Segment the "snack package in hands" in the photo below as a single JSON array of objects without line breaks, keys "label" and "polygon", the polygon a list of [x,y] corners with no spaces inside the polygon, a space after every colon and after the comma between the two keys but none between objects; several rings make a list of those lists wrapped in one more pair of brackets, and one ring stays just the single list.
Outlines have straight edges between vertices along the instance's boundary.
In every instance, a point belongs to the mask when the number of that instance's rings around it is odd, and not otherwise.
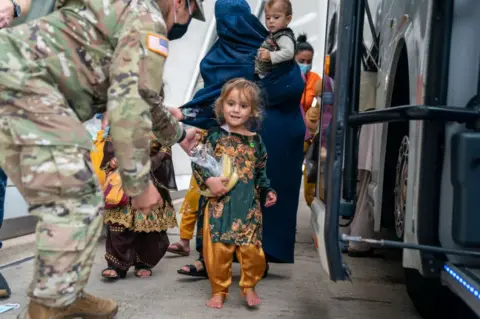
[{"label": "snack package in hands", "polygon": [[215,177],[219,177],[222,172],[220,164],[215,158],[212,154],[213,154],[212,148],[204,144],[198,144],[192,151],[190,158],[191,161],[209,172],[209,174]]},{"label": "snack package in hands", "polygon": [[[229,156],[225,154],[223,154],[218,162],[213,155],[213,150],[209,147],[203,144],[199,144],[193,151],[191,157],[190,156],[191,161],[209,172],[211,176],[216,177],[226,177],[230,179],[226,187],[229,192],[235,185],[238,181],[238,175],[235,168],[233,162]],[[215,197],[208,188],[207,190],[201,190],[200,193],[202,196],[209,197]]]}]

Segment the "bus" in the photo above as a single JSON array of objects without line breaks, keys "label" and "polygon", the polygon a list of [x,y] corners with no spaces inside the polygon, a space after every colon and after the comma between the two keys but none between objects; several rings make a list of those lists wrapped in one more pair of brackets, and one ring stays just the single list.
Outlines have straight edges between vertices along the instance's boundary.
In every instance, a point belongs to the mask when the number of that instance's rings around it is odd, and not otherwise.
[{"label": "bus", "polygon": [[[330,0],[328,4],[325,55],[335,55],[335,94],[333,115],[328,143],[327,160],[319,163],[317,186],[316,197],[311,205],[312,215],[311,223],[314,231],[322,267],[333,281],[349,280],[351,274],[341,249],[343,240],[362,242],[402,249],[402,265],[404,269],[406,289],[414,305],[424,318],[443,318],[446,312],[469,305],[465,313],[480,317],[480,121],[480,22],[480,2],[473,0]],[[388,228],[396,235],[397,240],[366,238],[342,235],[339,229],[340,221],[355,218],[357,167],[359,150],[358,133],[367,124],[375,127],[372,145],[372,177],[368,187],[368,197],[372,204],[375,232]],[[359,109],[359,93],[365,90],[374,92],[373,105]],[[320,197],[320,180],[325,176],[325,195]],[[373,81],[361,81],[367,74]]]}]

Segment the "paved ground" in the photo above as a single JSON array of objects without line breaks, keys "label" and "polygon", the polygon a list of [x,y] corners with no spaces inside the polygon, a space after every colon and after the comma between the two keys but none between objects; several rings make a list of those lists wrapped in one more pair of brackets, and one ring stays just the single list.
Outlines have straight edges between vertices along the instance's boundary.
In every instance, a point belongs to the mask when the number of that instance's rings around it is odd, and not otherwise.
[{"label": "paved ground", "polygon": [[[258,292],[265,301],[259,310],[247,310],[243,305],[238,286],[239,274],[238,264],[234,266],[234,284],[231,290],[231,295],[223,310],[209,310],[203,305],[209,293],[209,280],[197,280],[176,275],[176,269],[188,262],[192,261],[193,257],[176,257],[167,255],[154,270],[154,276],[149,279],[137,279],[131,272],[125,280],[114,283],[106,283],[101,280],[100,273],[105,266],[103,255],[104,249],[103,242],[99,244],[97,256],[88,288],[89,292],[102,296],[110,296],[120,302],[120,311],[116,318],[185,318],[189,319],[210,318],[273,318],[372,319],[386,318],[395,319],[419,318],[406,294],[399,261],[390,259],[346,259],[354,273],[352,282],[336,284],[328,280],[321,271],[317,253],[314,248],[309,224],[310,212],[302,200],[299,211],[295,265],[271,265],[271,275],[262,281],[258,288]],[[25,293],[32,274],[32,261],[29,257],[33,251],[32,242],[34,237],[29,236],[4,243],[9,253],[0,254],[0,263],[3,275],[7,278],[14,293],[9,302],[18,303],[23,307],[28,302]],[[170,232],[171,242],[178,240],[178,228]],[[11,312],[0,315],[4,319],[14,318],[18,311]]]}]

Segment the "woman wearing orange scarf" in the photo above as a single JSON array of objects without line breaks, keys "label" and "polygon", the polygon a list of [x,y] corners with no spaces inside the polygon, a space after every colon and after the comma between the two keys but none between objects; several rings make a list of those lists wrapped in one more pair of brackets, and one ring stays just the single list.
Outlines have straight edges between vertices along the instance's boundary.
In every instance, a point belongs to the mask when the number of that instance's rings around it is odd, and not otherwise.
[{"label": "woman wearing orange scarf", "polygon": [[307,37],[304,33],[297,38],[297,49],[295,57],[296,61],[300,67],[301,71],[305,78],[305,87],[304,92],[302,96],[301,102],[305,115],[309,109],[312,105],[314,99],[317,95],[316,88],[319,81],[321,84],[321,79],[320,75],[312,71],[311,72],[314,53],[313,46],[307,41]]}]

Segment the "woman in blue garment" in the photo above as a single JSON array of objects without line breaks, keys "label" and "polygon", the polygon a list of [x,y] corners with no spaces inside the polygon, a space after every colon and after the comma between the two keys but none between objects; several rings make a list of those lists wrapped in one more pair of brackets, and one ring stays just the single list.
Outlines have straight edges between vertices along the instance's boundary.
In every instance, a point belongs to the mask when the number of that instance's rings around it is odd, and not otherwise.
[{"label": "woman in blue garment", "polygon": [[[181,118],[185,124],[207,129],[217,124],[214,115],[212,106],[225,82],[233,78],[240,77],[257,81],[264,94],[266,108],[264,121],[259,130],[267,148],[268,156],[267,173],[278,194],[278,206],[267,208],[263,207],[263,245],[268,261],[280,263],[293,263],[297,213],[300,187],[302,175],[303,143],[305,128],[300,109],[300,101],[305,86],[299,68],[295,62],[283,65],[262,80],[254,77],[254,62],[258,49],[269,33],[253,14],[246,0],[218,0],[215,5],[215,11],[218,39],[202,61],[200,65],[201,74],[205,84],[203,89],[197,92],[192,101],[183,106]],[[183,266],[178,272],[185,275],[206,276],[201,256],[195,264]],[[197,250],[201,251],[202,244],[201,238],[197,237]],[[201,229],[202,218],[198,218],[197,229]]]}]

